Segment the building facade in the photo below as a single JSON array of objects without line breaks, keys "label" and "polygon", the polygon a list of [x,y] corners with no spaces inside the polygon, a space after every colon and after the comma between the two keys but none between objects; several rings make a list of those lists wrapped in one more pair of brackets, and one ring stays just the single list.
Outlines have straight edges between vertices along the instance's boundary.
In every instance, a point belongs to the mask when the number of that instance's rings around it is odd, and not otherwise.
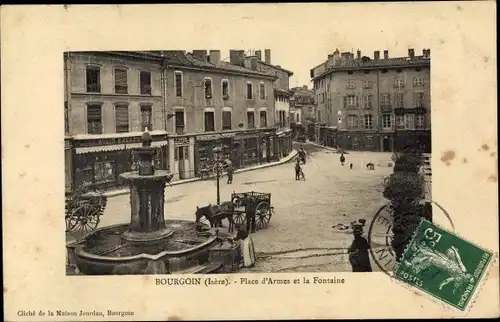
[{"label": "building facade", "polygon": [[350,52],[341,53],[337,50],[322,64],[312,69],[311,74],[318,103],[318,111],[324,111],[326,124],[320,131],[320,137],[326,145],[349,150],[384,151],[398,151],[409,145],[421,148],[429,153],[431,148],[430,85],[430,49],[424,49],[421,55],[415,55],[414,49],[408,49],[408,57],[389,58],[389,52],[384,49],[384,56],[380,58],[380,52],[375,50],[373,59],[362,55],[358,49],[356,57]]},{"label": "building facade", "polygon": [[308,89],[307,85],[300,87],[296,87],[291,89],[292,94],[291,103],[291,107],[295,112],[295,118],[296,124],[303,125],[305,133],[311,141],[315,141],[318,135],[319,127],[318,125],[320,124],[317,119],[317,114],[315,94],[313,90]]},{"label": "building facade", "polygon": [[273,84],[273,88],[275,112],[275,117],[277,126],[278,148],[281,157],[285,156],[292,151],[292,139],[293,141],[292,125],[295,119],[294,111],[291,110],[290,103],[291,94],[289,84],[289,78],[293,76],[293,72],[284,68],[279,65],[273,65],[271,58],[271,49],[264,49],[264,59],[262,59],[262,50],[256,50],[253,55],[245,56],[243,51],[235,51],[232,56],[238,63],[242,54],[243,56],[243,65],[247,68],[271,75],[277,78]]},{"label": "building facade", "polygon": [[120,187],[119,173],[137,169],[137,161],[131,149],[141,145],[140,139],[143,132],[147,129],[153,137],[153,145],[157,150],[154,167],[170,170],[174,175],[174,180],[186,179],[199,175],[198,170],[203,162],[210,164],[214,160],[213,148],[218,142],[222,142],[224,158],[232,161],[237,168],[275,160],[286,151],[278,144],[279,136],[275,110],[274,83],[278,78],[274,75],[247,68],[236,60],[227,63],[220,60],[220,51],[195,50],[192,54],[183,51],[131,52],[77,52],[65,53],[64,59],[65,73],[65,143],[66,189],[70,192],[76,185],[89,184],[99,189],[106,189]]}]

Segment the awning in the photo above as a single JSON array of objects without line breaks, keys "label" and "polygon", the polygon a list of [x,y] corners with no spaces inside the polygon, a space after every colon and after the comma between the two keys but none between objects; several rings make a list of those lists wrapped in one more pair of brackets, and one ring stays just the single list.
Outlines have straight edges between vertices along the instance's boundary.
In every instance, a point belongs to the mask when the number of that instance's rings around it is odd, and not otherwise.
[{"label": "awning", "polygon": [[[128,144],[103,145],[99,146],[87,147],[84,147],[76,148],[76,154],[80,154],[98,152],[107,152],[111,151],[126,150],[141,147],[143,143],[130,143]],[[168,141],[153,141],[151,145],[153,147],[160,147],[168,145]]]}]

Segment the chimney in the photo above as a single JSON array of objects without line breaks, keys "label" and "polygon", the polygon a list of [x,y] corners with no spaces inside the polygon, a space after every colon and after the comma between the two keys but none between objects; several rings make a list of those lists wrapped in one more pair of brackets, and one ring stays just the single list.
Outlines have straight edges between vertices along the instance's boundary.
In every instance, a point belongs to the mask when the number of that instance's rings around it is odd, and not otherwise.
[{"label": "chimney", "polygon": [[209,54],[210,63],[215,64],[213,65],[218,65],[220,62],[220,54],[221,56],[220,50],[210,50],[210,56]]},{"label": "chimney", "polygon": [[334,55],[333,54],[329,54],[328,57],[327,61],[328,59],[328,61],[332,59],[333,59]]},{"label": "chimney", "polygon": [[271,64],[271,50],[269,49],[265,49],[265,63],[270,64]]},{"label": "chimney", "polygon": [[207,50],[193,50],[193,56],[205,62],[207,62]]},{"label": "chimney", "polygon": [[231,64],[236,65],[243,66],[244,50],[230,50],[230,62]]},{"label": "chimney", "polygon": [[423,49],[423,57],[425,58],[429,58],[430,56],[430,49]]},{"label": "chimney", "polygon": [[388,50],[384,50],[384,59],[388,59],[389,58],[389,54]]},{"label": "chimney", "polygon": [[415,49],[411,48],[409,49],[408,50],[408,55],[410,58],[414,58],[414,50]]},{"label": "chimney", "polygon": [[374,51],[374,60],[379,60],[380,58],[380,51],[376,50],[378,51]]},{"label": "chimney", "polygon": [[307,85],[303,85],[303,89],[306,90],[308,89],[308,86]]},{"label": "chimney", "polygon": [[257,57],[260,62],[262,59],[262,55],[261,50],[256,50],[255,54]]},{"label": "chimney", "polygon": [[361,57],[361,52],[358,48],[357,53],[357,59],[360,59]]}]

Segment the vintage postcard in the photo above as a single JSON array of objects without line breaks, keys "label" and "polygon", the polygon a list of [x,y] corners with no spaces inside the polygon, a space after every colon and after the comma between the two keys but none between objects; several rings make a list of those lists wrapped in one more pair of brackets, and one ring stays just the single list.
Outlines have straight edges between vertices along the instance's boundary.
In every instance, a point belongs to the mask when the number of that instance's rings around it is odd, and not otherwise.
[{"label": "vintage postcard", "polygon": [[2,124],[4,295],[6,321],[258,320],[279,319],[498,317],[500,313],[498,250],[497,145],[495,1],[465,2],[153,5],[45,6],[5,6],[1,8]]}]

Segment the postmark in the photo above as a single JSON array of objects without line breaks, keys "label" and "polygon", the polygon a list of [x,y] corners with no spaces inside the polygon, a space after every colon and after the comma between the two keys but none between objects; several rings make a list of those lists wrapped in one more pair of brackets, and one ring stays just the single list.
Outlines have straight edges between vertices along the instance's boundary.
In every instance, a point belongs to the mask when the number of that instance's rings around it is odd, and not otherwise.
[{"label": "postmark", "polygon": [[416,231],[401,260],[396,267],[394,273],[395,279],[417,288],[458,309],[464,311],[470,306],[472,297],[476,292],[489,266],[493,261],[494,254],[470,242],[451,232],[437,226],[426,220],[422,220]]},{"label": "postmark", "polygon": [[[373,260],[380,270],[389,275],[392,276],[397,263],[393,245],[393,215],[389,203],[387,203],[379,208],[370,224],[368,232],[368,241],[370,244],[370,254]],[[441,205],[434,201],[430,201],[433,206],[432,217],[433,222],[437,223],[442,226],[454,231],[454,224],[449,214]],[[422,218],[418,216],[409,216],[406,220],[407,223],[415,228],[419,225]]]}]

